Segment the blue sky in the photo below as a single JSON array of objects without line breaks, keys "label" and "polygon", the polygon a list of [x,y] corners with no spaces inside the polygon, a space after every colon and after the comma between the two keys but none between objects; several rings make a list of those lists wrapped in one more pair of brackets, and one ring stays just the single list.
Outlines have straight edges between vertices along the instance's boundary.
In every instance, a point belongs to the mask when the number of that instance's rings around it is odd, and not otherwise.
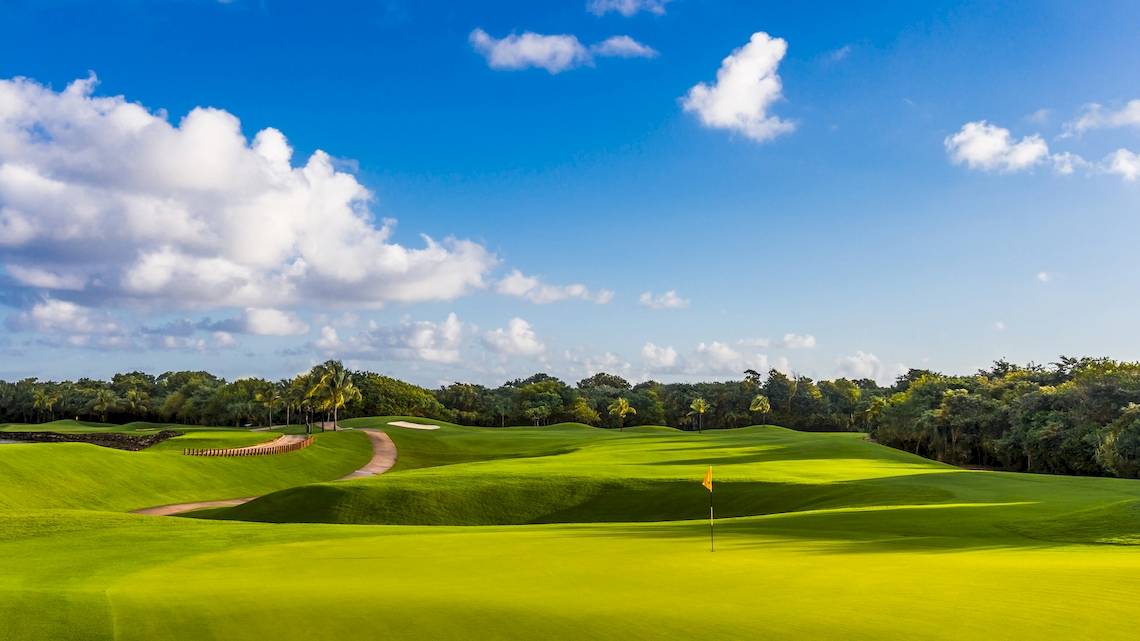
[{"label": "blue sky", "polygon": [[[743,367],[777,367],[818,377],[871,376],[886,382],[905,366],[966,372],[999,358],[1047,361],[1061,353],[1137,358],[1140,273],[1133,256],[1140,225],[1140,64],[1135,52],[1136,3],[896,3],[813,5],[714,1],[510,3],[378,2],[364,3],[205,2],[15,2],[0,7],[0,351],[0,378],[102,376],[121,370],[209,369],[227,376],[288,376],[330,356],[430,386],[455,379],[492,383],[542,370],[573,380],[602,368],[639,380],[734,379]],[[730,55],[739,74],[717,78]]]}]

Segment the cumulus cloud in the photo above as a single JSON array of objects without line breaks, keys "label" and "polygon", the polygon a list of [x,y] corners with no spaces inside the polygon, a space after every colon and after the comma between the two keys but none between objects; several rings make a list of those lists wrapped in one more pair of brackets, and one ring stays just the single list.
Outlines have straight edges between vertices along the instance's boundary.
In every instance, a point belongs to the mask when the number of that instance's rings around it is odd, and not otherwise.
[{"label": "cumulus cloud", "polygon": [[58,92],[29,79],[0,80],[0,262],[16,284],[30,289],[71,290],[69,300],[117,304],[126,301],[169,307],[268,307],[305,301],[376,305],[389,301],[450,300],[484,286],[483,276],[497,264],[496,257],[479,244],[464,240],[423,238],[423,246],[414,248],[393,242],[393,221],[373,221],[373,194],[322,151],[314,152],[301,166],[293,166],[292,149],[281,132],[268,127],[247,141],[236,116],[215,108],[196,108],[174,125],[163,111],[153,112],[122,97],[96,97],[93,75]]},{"label": "cumulus cloud", "polygon": [[[746,369],[767,370],[772,366],[767,355],[742,352],[725,343],[718,341],[700,342],[694,350],[684,355],[679,354],[672,346],[658,346],[652,343],[646,343],[642,350],[642,356],[646,369],[649,373],[685,375],[690,376],[737,377]],[[781,367],[786,368],[786,359],[778,359]]]},{"label": "cumulus cloud", "polygon": [[608,57],[637,58],[653,58],[660,54],[653,48],[643,44],[626,35],[611,37],[590,47],[590,51],[597,56]]},{"label": "cumulus cloud", "polygon": [[1036,277],[1039,282],[1046,283],[1051,280],[1051,274],[1045,271],[1041,271],[1036,274]]},{"label": "cumulus cloud", "polygon": [[1102,164],[1103,171],[1113,174],[1118,175],[1127,181],[1134,181],[1140,177],[1140,154],[1121,148],[1106,157]]},{"label": "cumulus cloud", "polygon": [[576,376],[591,376],[600,372],[615,374],[629,378],[632,365],[617,354],[608,351],[601,354],[592,354],[584,355],[579,351],[567,351],[563,353],[563,357],[570,367],[567,373]]},{"label": "cumulus cloud", "polygon": [[5,268],[9,275],[18,283],[31,288],[47,290],[70,290],[75,291],[84,289],[85,283],[80,276],[62,274],[52,271],[35,267],[27,267],[9,263]]},{"label": "cumulus cloud", "polygon": [[626,17],[632,16],[641,11],[645,11],[657,15],[663,15],[666,11],[666,4],[672,0],[589,0],[587,4],[587,10],[595,15],[600,16],[610,12],[614,12]]},{"label": "cumulus cloud", "polygon": [[502,355],[525,356],[537,356],[545,352],[545,346],[539,339],[532,327],[526,320],[517,317],[510,320],[506,328],[499,328],[485,333],[483,337],[483,344],[491,351]]},{"label": "cumulus cloud", "polygon": [[590,301],[599,304],[605,304],[611,302],[614,294],[611,290],[603,289],[593,292],[583,284],[556,285],[544,284],[539,278],[525,275],[520,270],[514,270],[495,285],[495,290],[501,294],[523,298],[537,304],[546,304],[571,299]]},{"label": "cumulus cloud", "polygon": [[802,334],[788,333],[778,342],[778,346],[790,349],[809,349],[816,347],[816,340],[814,336],[809,334]]},{"label": "cumulus cloud", "polygon": [[1055,172],[1061,175],[1071,175],[1079,168],[1087,168],[1091,164],[1079,155],[1068,152],[1053,153],[1050,158]]},{"label": "cumulus cloud", "polygon": [[1065,132],[1062,137],[1077,135],[1093,129],[1128,127],[1140,128],[1140,99],[1134,99],[1129,101],[1119,109],[1106,109],[1103,105],[1096,103],[1091,103],[1085,106],[1077,118],[1065,124]]},{"label": "cumulus cloud", "polygon": [[307,333],[310,327],[293,313],[270,308],[250,308],[245,310],[244,319],[244,328],[247,333],[268,336],[284,336],[299,335]]},{"label": "cumulus cloud", "polygon": [[852,379],[861,379],[865,378],[874,380],[881,385],[886,385],[892,383],[896,377],[906,372],[906,367],[900,363],[890,367],[884,365],[876,355],[859,350],[853,355],[842,357],[837,360],[837,368],[840,375]]},{"label": "cumulus cloud", "polygon": [[953,163],[965,165],[970,168],[988,171],[1013,172],[1027,169],[1046,160],[1049,156],[1048,146],[1039,135],[1033,134],[1015,142],[1009,130],[989,123],[985,120],[966,123],[957,133],[944,138],[944,145]]},{"label": "cumulus cloud", "polygon": [[661,294],[655,295],[649,291],[642,293],[639,298],[639,304],[648,308],[657,310],[666,309],[680,309],[689,307],[690,301],[679,296],[675,290],[669,290]]},{"label": "cumulus cloud", "polygon": [[651,342],[647,342],[641,349],[641,355],[645,362],[646,366],[653,370],[657,371],[670,369],[674,367],[678,364],[678,352],[671,346],[658,346]]},{"label": "cumulus cloud", "polygon": [[50,334],[83,335],[110,335],[123,333],[124,328],[108,314],[81,306],[71,302],[53,299],[45,299],[29,309],[9,317],[9,327],[18,331],[31,331]]},{"label": "cumulus cloud", "polygon": [[[1072,175],[1078,168],[1090,172],[1116,175],[1127,181],[1133,181],[1140,177],[1140,155],[1122,147],[1098,162],[1091,162],[1072,152],[1050,153],[1047,143],[1037,133],[1015,140],[1009,130],[983,121],[968,122],[956,133],[945,138],[944,144],[952,162],[978,170],[1011,173],[1028,169],[1045,162],[1051,163],[1054,171],[1061,175]],[[1070,131],[1082,131],[1098,126],[1125,126],[1131,112],[1128,108],[1110,114],[1104,114],[1098,109],[1091,110],[1075,122],[1085,124],[1071,124]],[[1118,123],[1101,125],[1093,124],[1099,122]]]},{"label": "cumulus cloud", "polygon": [[777,69],[786,52],[787,44],[783,39],[770,37],[766,32],[754,33],[748,44],[735,50],[722,61],[715,84],[700,83],[692,87],[681,103],[685,111],[695,114],[705,127],[724,129],[739,133],[756,142],[763,142],[794,130],[795,124],[770,113],[772,105],[782,98],[782,83]]},{"label": "cumulus cloud", "polygon": [[554,75],[573,68],[593,65],[595,57],[656,57],[657,51],[627,36],[614,36],[590,46],[584,45],[576,36],[568,34],[540,34],[528,31],[521,34],[510,34],[501,38],[495,38],[479,27],[469,34],[469,41],[476,52],[485,58],[490,68],[500,70],[519,70],[531,68],[541,68]]},{"label": "cumulus cloud", "polygon": [[424,321],[415,321],[405,318],[399,324],[392,326],[373,325],[366,330],[342,339],[335,328],[327,325],[321,328],[320,336],[312,346],[334,356],[364,360],[416,361],[451,364],[459,362],[461,346],[466,329],[455,313],[451,313],[442,322]]}]

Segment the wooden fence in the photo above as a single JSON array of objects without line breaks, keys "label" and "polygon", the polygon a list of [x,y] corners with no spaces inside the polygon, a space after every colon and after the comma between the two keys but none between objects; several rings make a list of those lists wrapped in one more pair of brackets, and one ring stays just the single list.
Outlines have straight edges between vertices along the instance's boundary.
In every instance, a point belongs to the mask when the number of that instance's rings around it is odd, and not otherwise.
[{"label": "wooden fence", "polygon": [[182,450],[184,455],[193,456],[220,457],[242,457],[280,454],[300,450],[308,447],[313,443],[314,437],[310,436],[303,440],[281,445],[260,447],[256,446],[241,448],[215,449],[202,449],[190,448]]}]

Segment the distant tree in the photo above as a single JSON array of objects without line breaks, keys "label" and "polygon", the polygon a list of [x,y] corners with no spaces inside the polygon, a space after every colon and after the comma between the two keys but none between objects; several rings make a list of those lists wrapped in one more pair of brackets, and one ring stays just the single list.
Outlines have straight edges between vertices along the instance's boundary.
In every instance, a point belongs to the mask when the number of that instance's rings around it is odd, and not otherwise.
[{"label": "distant tree", "polygon": [[540,425],[540,423],[550,415],[550,408],[543,405],[539,405],[527,409],[524,413],[533,422],[536,427]]},{"label": "distant tree", "polygon": [[749,410],[752,412],[758,413],[764,416],[770,413],[772,408],[769,400],[764,394],[757,394],[750,403]]},{"label": "distant tree", "polygon": [[43,417],[43,413],[48,407],[50,403],[50,393],[46,388],[38,387],[32,391],[33,407],[36,411],[37,421],[42,421]]},{"label": "distant tree", "polygon": [[623,431],[625,418],[628,415],[637,415],[636,409],[630,405],[624,397],[619,397],[608,406],[608,411],[611,416],[615,416],[618,420],[619,426],[619,431]]},{"label": "distant tree", "polygon": [[701,432],[703,427],[703,416],[710,409],[710,405],[704,398],[698,397],[691,402],[690,408],[695,414],[697,418],[697,424],[698,432]]},{"label": "distant tree", "polygon": [[308,395],[317,401],[317,409],[331,411],[334,432],[338,429],[338,411],[352,400],[358,400],[362,397],[359,389],[355,387],[351,377],[339,361],[329,361],[315,368],[315,383]]},{"label": "distant tree", "polygon": [[275,406],[285,401],[285,396],[279,386],[271,383],[267,388],[257,392],[255,396],[255,400],[265,406],[268,411],[268,424],[271,429],[273,425],[273,411]]},{"label": "distant tree", "polygon": [[577,384],[578,389],[584,389],[602,387],[610,387],[621,390],[627,390],[631,388],[630,383],[620,376],[601,372],[587,378],[580,380]]},{"label": "distant tree", "polygon": [[150,399],[147,393],[138,388],[130,388],[123,398],[123,405],[132,415],[140,418],[144,416],[149,410]]},{"label": "distant tree", "polygon": [[119,399],[111,389],[103,388],[96,392],[91,405],[91,409],[99,415],[101,421],[107,423],[108,414],[116,409],[119,403]]},{"label": "distant tree", "polygon": [[579,395],[575,400],[570,409],[569,413],[571,420],[590,425],[597,425],[600,421],[600,414],[590,405],[585,397]]}]

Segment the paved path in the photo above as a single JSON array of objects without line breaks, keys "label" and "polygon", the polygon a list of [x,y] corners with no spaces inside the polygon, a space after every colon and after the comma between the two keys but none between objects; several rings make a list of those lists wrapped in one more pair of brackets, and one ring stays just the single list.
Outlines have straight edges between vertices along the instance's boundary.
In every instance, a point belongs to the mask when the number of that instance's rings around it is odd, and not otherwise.
[{"label": "paved path", "polygon": [[372,459],[363,467],[337,480],[347,480],[368,477],[384,473],[394,465],[397,459],[397,450],[395,445],[385,432],[366,430],[361,430],[368,435],[372,443],[374,453]]},{"label": "paved path", "polygon": [[[369,437],[373,448],[373,456],[365,466],[337,480],[347,480],[368,477],[384,473],[394,465],[397,458],[397,450],[391,439],[383,432],[367,430],[360,430]],[[211,501],[203,501],[156,506],[132,511],[131,513],[162,516],[169,516],[195,510],[208,508],[231,507],[250,502],[258,497],[250,497]],[[278,439],[262,446],[284,444]]]}]

